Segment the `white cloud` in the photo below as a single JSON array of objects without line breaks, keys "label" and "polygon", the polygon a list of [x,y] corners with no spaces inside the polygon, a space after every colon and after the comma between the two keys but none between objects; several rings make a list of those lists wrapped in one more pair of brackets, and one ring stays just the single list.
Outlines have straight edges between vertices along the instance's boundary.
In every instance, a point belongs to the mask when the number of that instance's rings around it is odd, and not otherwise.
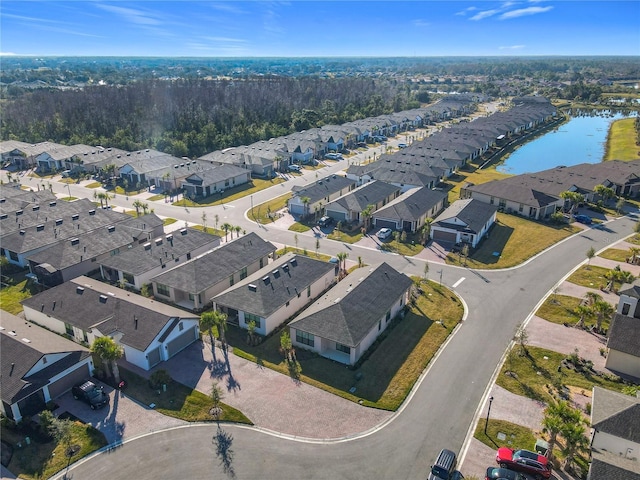
[{"label": "white cloud", "polygon": [[486,18],[493,16],[501,12],[499,11],[501,10],[494,9],[490,10],[482,11],[478,13],[471,17],[470,16],[470,20],[476,21],[485,19]]},{"label": "white cloud", "polygon": [[502,50],[520,50],[525,48],[527,46],[523,45],[514,45],[510,46],[500,46],[499,49]]},{"label": "white cloud", "polygon": [[125,21],[140,25],[161,25],[163,22],[151,13],[142,10],[105,4],[95,4],[99,8],[105,10],[123,17]]},{"label": "white cloud", "polygon": [[503,13],[499,18],[501,20],[516,18],[524,16],[534,15],[547,12],[553,9],[552,5],[547,7],[529,7],[521,9],[511,10],[513,11]]},{"label": "white cloud", "polygon": [[420,19],[416,19],[412,22],[414,26],[419,27],[427,27],[431,25],[431,22],[429,22],[425,20]]},{"label": "white cloud", "polygon": [[460,16],[465,16],[469,13],[473,12],[477,10],[477,8],[472,6],[473,7],[468,7],[465,9],[461,11],[455,13],[455,15]]}]

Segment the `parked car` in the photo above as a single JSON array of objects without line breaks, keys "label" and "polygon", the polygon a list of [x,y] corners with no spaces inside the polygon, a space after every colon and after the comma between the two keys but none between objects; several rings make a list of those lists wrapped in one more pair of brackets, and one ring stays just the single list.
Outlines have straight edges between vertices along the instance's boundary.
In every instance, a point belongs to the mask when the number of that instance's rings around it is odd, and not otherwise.
[{"label": "parked car", "polygon": [[343,156],[339,153],[335,153],[331,152],[330,153],[326,153],[324,156],[325,159],[336,160],[342,160]]},{"label": "parked car", "polygon": [[377,237],[378,238],[382,240],[389,238],[392,234],[393,233],[391,229],[389,228],[383,228],[379,230],[376,235]]},{"label": "parked car", "polygon": [[64,170],[61,174],[62,178],[68,178],[70,177],[72,173],[71,170]]},{"label": "parked car", "polygon": [[574,218],[577,222],[582,223],[588,225],[592,224],[592,218],[587,215],[581,214],[578,214],[574,215]]},{"label": "parked car", "polygon": [[496,460],[500,467],[525,473],[531,475],[538,480],[551,478],[551,466],[547,457],[527,450],[513,450],[507,447],[502,447],[497,450]]},{"label": "parked car", "polygon": [[287,168],[290,172],[301,172],[302,168],[298,165],[292,164],[293,165],[288,165]]},{"label": "parked car", "polygon": [[72,387],[72,394],[74,399],[82,401],[86,403],[94,410],[108,405],[109,401],[109,396],[104,392],[103,387],[99,386],[91,380],[85,380],[85,381],[77,384]]},{"label": "parked car", "polygon": [[428,476],[428,480],[453,480],[457,464],[457,455],[452,451],[444,448],[439,454],[434,463],[430,468],[430,471]]},{"label": "parked car", "polygon": [[366,142],[358,142],[357,145],[357,147],[364,148],[368,148],[368,146]]},{"label": "parked car", "polygon": [[333,219],[331,217],[327,216],[322,216],[318,222],[318,226],[323,227],[325,227],[330,225],[333,223]]},{"label": "parked car", "polygon": [[502,468],[498,467],[488,467],[486,473],[485,480],[527,480],[527,477],[520,473],[515,471]]},{"label": "parked car", "polygon": [[399,143],[398,146],[401,149],[407,148],[408,145],[405,143]]}]

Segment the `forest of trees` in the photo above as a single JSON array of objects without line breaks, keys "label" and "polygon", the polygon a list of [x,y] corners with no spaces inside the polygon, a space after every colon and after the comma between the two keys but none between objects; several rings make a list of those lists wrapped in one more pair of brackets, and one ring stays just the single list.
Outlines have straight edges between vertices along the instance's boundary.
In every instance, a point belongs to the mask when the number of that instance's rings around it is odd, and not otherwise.
[{"label": "forest of trees", "polygon": [[0,137],[28,142],[52,141],[64,144],[104,145],[132,151],[143,148],[152,148],[179,156],[195,157],[230,146],[247,144],[327,124],[341,124],[352,120],[416,107],[420,105],[403,83],[387,79],[378,80],[362,78],[323,79],[312,77],[291,78],[277,77],[255,77],[250,79],[228,80],[144,80],[120,86],[91,86],[80,89],[34,89],[4,104]]}]

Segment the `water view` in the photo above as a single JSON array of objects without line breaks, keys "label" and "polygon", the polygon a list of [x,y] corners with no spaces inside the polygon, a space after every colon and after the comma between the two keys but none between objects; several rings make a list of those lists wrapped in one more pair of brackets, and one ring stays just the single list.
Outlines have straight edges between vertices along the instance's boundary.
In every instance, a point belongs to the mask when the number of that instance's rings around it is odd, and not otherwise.
[{"label": "water view", "polygon": [[607,113],[602,115],[582,116],[573,116],[569,122],[562,125],[556,130],[521,146],[505,159],[504,163],[497,167],[498,171],[511,174],[520,174],[534,172],[552,168],[559,165],[570,166],[582,163],[597,163],[603,160],[608,131],[612,122],[626,117],[629,115]]}]

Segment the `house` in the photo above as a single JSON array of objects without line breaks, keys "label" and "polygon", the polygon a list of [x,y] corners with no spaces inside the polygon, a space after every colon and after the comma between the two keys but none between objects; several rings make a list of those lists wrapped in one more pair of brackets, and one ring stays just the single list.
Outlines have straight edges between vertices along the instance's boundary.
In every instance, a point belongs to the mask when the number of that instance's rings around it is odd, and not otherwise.
[{"label": "house", "polygon": [[136,248],[122,251],[115,255],[105,258],[98,262],[102,278],[109,282],[121,282],[138,290],[145,284],[149,283],[153,277],[172,267],[190,260],[195,257],[218,246],[220,242],[220,237],[190,228],[183,228],[178,231],[162,235]]},{"label": "house", "polygon": [[289,213],[295,216],[305,216],[314,213],[322,213],[325,205],[334,200],[346,194],[355,188],[356,182],[344,176],[338,175],[332,175],[307,185],[303,186],[294,186],[292,189],[292,196],[288,203],[288,207]]},{"label": "house", "polygon": [[65,169],[70,170],[80,169],[81,159],[85,154],[90,154],[102,149],[101,147],[93,147],[81,144],[68,146],[60,145],[55,148],[48,149],[36,156],[35,161],[39,172],[48,172]]},{"label": "house", "polygon": [[595,386],[593,390],[591,413],[591,440],[592,460],[588,476],[589,480],[609,479],[614,480],[640,480],[640,463],[638,459],[640,452],[640,398],[608,390]]},{"label": "house", "polygon": [[381,228],[385,227],[400,231],[406,231],[411,233],[415,233],[424,225],[427,218],[435,218],[438,213],[444,208],[447,200],[447,192],[440,190],[432,190],[425,187],[412,189],[393,200],[385,206],[378,210],[373,215],[373,223],[376,228]]},{"label": "house", "polygon": [[19,170],[30,168],[36,164],[36,157],[48,150],[56,150],[65,146],[49,142],[43,142],[35,144],[30,144],[14,140],[0,141],[0,158],[3,165],[8,162]]},{"label": "house", "polygon": [[22,302],[26,319],[61,335],[67,335],[77,342],[91,345],[95,339],[104,336],[112,337],[123,349],[125,360],[145,370],[149,370],[153,366],[174,356],[199,338],[199,317],[169,305],[158,302],[86,277],[82,276],[44,291]]},{"label": "house", "polygon": [[1,411],[6,417],[18,422],[25,416],[32,416],[43,410],[48,402],[55,399],[69,390],[76,383],[88,378],[93,372],[93,366],[91,354],[87,348],[30,322],[3,311],[0,317],[0,386],[2,401]]},{"label": "house", "polygon": [[354,222],[361,223],[364,219],[361,214],[369,205],[373,206],[373,212],[382,207],[398,196],[400,192],[400,188],[390,184],[380,181],[373,181],[359,187],[329,203],[325,207],[325,215],[330,217],[337,221],[344,222]]},{"label": "house", "polygon": [[227,243],[220,247],[193,258],[189,261],[151,278],[154,294],[157,298],[168,301],[184,308],[195,311],[201,310],[210,302],[211,298],[268,265],[269,258],[275,256],[276,248],[273,244],[264,240],[253,232]]},{"label": "house", "polygon": [[326,290],[334,283],[337,271],[334,264],[290,253],[283,256],[213,298],[213,308],[227,314],[229,323],[237,325],[246,329],[250,321],[255,321],[257,334],[268,335],[277,327],[298,312]]},{"label": "house", "polygon": [[455,243],[468,243],[474,248],[477,246],[481,239],[487,235],[489,230],[496,220],[497,208],[479,201],[471,199],[456,201],[437,217],[431,225],[431,238],[434,240]]},{"label": "house", "polygon": [[217,193],[222,193],[227,189],[242,185],[251,181],[251,174],[249,170],[233,165],[212,165],[205,169],[192,173],[183,180],[181,185],[184,190],[186,196],[193,199],[207,197]]},{"label": "house", "polygon": [[289,325],[291,339],[294,346],[314,351],[320,355],[348,365],[354,365],[387,327],[393,318],[401,312],[407,303],[412,282],[410,278],[398,272],[387,264],[383,263],[373,267],[366,267],[355,270],[294,319]]},{"label": "house", "polygon": [[619,300],[616,313],[613,317],[609,331],[607,346],[608,350],[605,367],[619,374],[640,380],[640,280],[636,279],[630,284],[624,284],[618,292]]}]

